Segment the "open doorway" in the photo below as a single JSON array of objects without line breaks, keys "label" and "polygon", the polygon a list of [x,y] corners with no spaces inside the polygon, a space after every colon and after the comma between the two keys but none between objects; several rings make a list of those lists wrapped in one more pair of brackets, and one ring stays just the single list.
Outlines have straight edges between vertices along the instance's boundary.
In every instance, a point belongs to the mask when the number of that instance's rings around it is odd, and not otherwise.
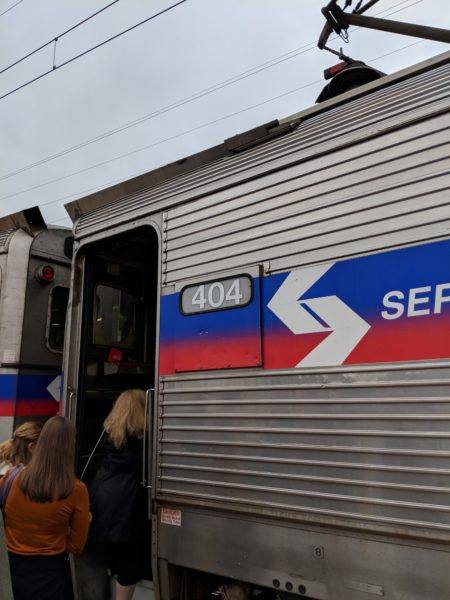
[{"label": "open doorway", "polygon": [[[99,443],[90,461],[88,460],[103,430],[103,422],[121,391],[136,388],[147,390],[155,387],[156,320],[157,313],[159,248],[156,231],[147,225],[91,244],[85,251],[82,302],[82,318],[76,420],[78,434],[77,455],[77,471],[79,475],[84,472],[83,481],[89,486],[101,463],[104,453],[104,445]],[[88,544],[85,555],[76,561],[75,575],[78,599],[83,600],[112,597],[104,557],[98,545]],[[148,457],[144,457],[144,481],[149,479],[149,468]],[[151,579],[150,559],[147,578]]]}]

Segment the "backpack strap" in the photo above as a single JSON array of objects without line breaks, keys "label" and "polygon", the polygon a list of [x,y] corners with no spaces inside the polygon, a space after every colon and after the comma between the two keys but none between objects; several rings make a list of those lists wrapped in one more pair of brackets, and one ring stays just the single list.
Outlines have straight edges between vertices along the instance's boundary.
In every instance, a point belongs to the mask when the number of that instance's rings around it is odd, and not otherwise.
[{"label": "backpack strap", "polygon": [[4,517],[4,513],[8,496],[13,482],[18,473],[22,470],[22,467],[15,467],[7,472],[4,478],[3,484],[0,490],[0,509]]}]

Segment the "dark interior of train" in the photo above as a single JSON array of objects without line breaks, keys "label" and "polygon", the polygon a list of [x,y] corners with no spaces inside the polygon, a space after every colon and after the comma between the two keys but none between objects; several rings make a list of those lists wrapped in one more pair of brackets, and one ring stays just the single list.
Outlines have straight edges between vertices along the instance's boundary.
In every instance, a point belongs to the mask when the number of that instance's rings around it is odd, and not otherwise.
[{"label": "dark interior of train", "polygon": [[[77,426],[77,473],[88,486],[97,471],[103,454],[103,444],[99,443],[94,451],[103,429],[103,422],[118,395],[127,388],[140,388],[146,390],[154,387],[159,246],[156,231],[150,227],[141,227],[126,233],[105,239],[89,246],[85,253],[85,276],[83,284],[83,314],[76,422]],[[78,594],[87,598],[109,598],[111,584],[107,571],[104,554],[97,545],[88,542],[83,555],[76,560],[76,575]],[[147,578],[151,579],[150,563]]]},{"label": "dark interior of train", "polygon": [[[142,227],[91,245],[85,255],[85,275],[83,298],[83,318],[77,417],[78,441],[78,472],[81,473],[102,431],[102,423],[120,392],[130,388],[141,388],[145,390],[154,387],[156,308],[158,268],[158,239],[155,231],[150,227]],[[82,480],[88,483],[98,467],[102,446],[100,443]]]}]

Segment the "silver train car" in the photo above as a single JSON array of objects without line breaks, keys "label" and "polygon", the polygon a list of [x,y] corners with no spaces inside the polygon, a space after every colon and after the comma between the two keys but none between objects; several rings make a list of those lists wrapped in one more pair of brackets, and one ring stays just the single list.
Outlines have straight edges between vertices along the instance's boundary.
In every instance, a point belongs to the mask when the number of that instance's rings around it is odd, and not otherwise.
[{"label": "silver train car", "polygon": [[71,230],[66,228],[47,227],[38,208],[32,208],[0,219],[0,440],[8,438],[17,426],[27,420],[43,420],[60,411],[62,360],[65,322],[69,290],[71,261],[70,250]]},{"label": "silver train car", "polygon": [[[450,594],[450,204],[449,200],[450,52],[348,92],[280,121],[276,121],[228,140],[224,144],[69,204],[75,239],[64,391],[66,414],[75,420],[79,434],[80,471],[100,434],[102,421],[119,391],[133,386],[147,389],[149,433],[143,484],[148,486],[149,517],[153,525],[153,591],[160,600],[213,598],[220,585],[230,581],[243,582],[242,592],[262,598],[311,598],[319,600],[448,600]],[[78,598],[93,598],[94,574],[78,578]]]}]

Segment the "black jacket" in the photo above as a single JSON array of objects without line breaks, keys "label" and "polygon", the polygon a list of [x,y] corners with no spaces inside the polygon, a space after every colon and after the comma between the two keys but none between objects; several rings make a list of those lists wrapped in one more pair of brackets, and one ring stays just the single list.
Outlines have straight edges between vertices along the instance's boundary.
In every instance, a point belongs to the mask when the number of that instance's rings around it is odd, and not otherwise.
[{"label": "black jacket", "polygon": [[143,439],[129,438],[124,447],[117,450],[109,439],[104,442],[106,454],[89,490],[92,516],[93,516],[90,531],[90,537],[93,541],[104,542],[124,542],[141,539],[146,529],[147,513],[145,489],[141,486]]}]

